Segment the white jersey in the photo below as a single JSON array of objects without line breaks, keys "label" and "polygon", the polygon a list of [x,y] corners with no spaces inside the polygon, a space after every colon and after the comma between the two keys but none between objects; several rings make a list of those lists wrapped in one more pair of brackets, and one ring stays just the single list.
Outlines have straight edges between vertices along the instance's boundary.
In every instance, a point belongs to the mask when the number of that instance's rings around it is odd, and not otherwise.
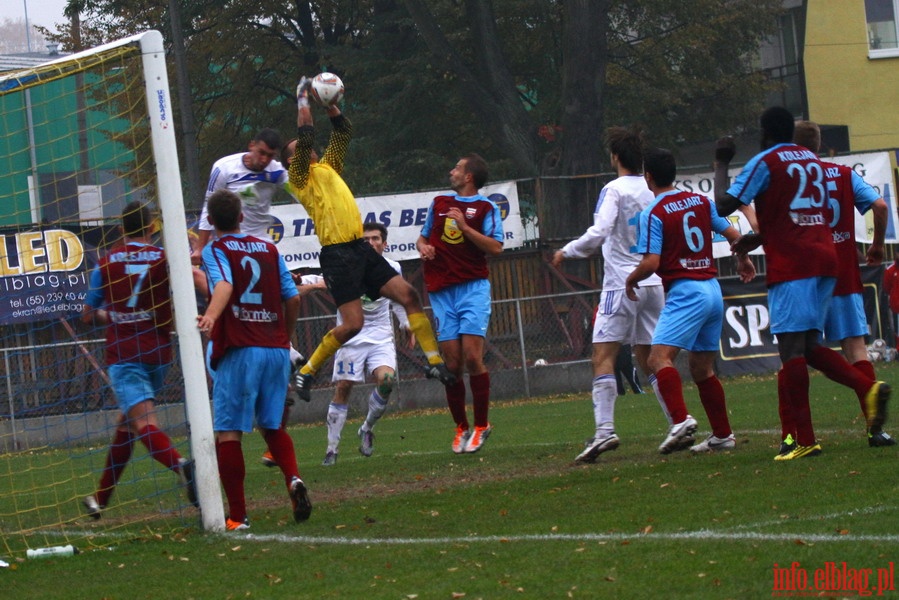
[{"label": "white jersey", "polygon": [[[374,301],[362,296],[362,303],[364,318],[363,326],[359,333],[344,344],[343,348],[367,343],[380,344],[393,341],[394,332],[389,311],[393,311],[401,327],[405,329],[409,329],[408,317],[402,305],[391,301],[384,296]],[[321,276],[302,276],[302,284],[312,284],[322,280]],[[391,259],[384,257],[397,273],[402,274],[401,267],[399,263]],[[337,316],[337,325],[342,323],[339,312]]]},{"label": "white jersey", "polygon": [[[603,291],[625,289],[626,279],[642,259],[642,255],[636,253],[638,214],[654,201],[654,196],[648,188],[642,175],[625,175],[612,180],[601,190],[594,214],[594,224],[579,238],[565,245],[562,250],[564,258],[585,258],[595,253],[601,245],[604,261],[604,275],[602,287]],[[654,274],[640,283],[641,287],[662,285],[661,279]]]},{"label": "white jersey", "polygon": [[272,160],[263,171],[252,171],[245,166],[243,159],[245,153],[241,152],[221,158],[214,163],[211,173],[198,226],[202,230],[213,230],[213,226],[208,221],[207,200],[212,193],[221,189],[227,189],[235,193],[241,198],[243,215],[240,232],[265,239],[271,239],[268,231],[272,223],[270,209],[274,196],[278,189],[283,189],[288,179],[287,171],[277,160]]}]

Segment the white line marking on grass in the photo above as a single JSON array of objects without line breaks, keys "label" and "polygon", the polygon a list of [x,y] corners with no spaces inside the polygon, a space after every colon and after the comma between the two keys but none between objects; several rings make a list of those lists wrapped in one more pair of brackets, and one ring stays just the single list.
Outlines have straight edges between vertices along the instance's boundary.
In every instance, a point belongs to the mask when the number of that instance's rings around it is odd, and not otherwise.
[{"label": "white line marking on grass", "polygon": [[498,536],[470,536],[427,538],[346,538],[336,537],[294,536],[286,534],[270,534],[258,535],[250,533],[244,535],[226,534],[230,537],[242,538],[249,541],[356,546],[403,545],[440,545],[484,543],[571,541],[697,540],[710,541],[792,541],[799,540],[818,543],[829,542],[878,542],[899,543],[899,535],[858,535],[785,533],[781,534],[748,532],[726,532],[703,529],[690,532],[658,533],[650,533],[545,534]]},{"label": "white line marking on grass", "polygon": [[865,515],[869,515],[897,510],[896,506],[875,506],[873,507],[867,507],[823,515],[811,515],[803,517],[789,517],[781,519],[776,519],[748,524],[741,524],[726,528],[721,531],[732,531],[746,529],[756,529],[756,528],[793,523],[804,521],[815,521]]}]

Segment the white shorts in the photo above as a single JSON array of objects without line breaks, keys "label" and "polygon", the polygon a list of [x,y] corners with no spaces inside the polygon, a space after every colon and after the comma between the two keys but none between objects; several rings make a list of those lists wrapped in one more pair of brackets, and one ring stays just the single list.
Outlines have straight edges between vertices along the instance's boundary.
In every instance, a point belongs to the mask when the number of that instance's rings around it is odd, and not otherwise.
[{"label": "white shorts", "polygon": [[615,342],[634,345],[651,345],[654,330],[665,301],[663,286],[657,285],[636,289],[638,301],[629,300],[624,289],[603,291],[594,316],[593,343]]},{"label": "white shorts", "polygon": [[365,342],[341,347],[334,356],[334,365],[332,381],[346,380],[361,383],[365,383],[367,376],[371,375],[376,368],[383,366],[388,367],[395,371],[397,366],[395,343],[391,338],[388,342],[380,343]]}]

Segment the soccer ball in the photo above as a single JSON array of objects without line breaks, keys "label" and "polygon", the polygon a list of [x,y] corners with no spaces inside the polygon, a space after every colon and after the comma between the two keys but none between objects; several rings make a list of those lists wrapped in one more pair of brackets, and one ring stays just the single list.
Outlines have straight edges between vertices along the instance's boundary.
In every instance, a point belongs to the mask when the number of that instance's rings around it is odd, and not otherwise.
[{"label": "soccer ball", "polygon": [[311,94],[314,100],[323,106],[327,107],[335,104],[341,100],[345,92],[344,84],[338,76],[332,73],[325,72],[317,75],[313,78],[311,88]]}]

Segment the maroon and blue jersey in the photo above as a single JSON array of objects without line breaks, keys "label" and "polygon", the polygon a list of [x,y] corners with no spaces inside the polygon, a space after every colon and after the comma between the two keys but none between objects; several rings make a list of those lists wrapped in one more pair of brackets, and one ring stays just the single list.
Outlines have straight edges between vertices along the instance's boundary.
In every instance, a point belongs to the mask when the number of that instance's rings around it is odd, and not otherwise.
[{"label": "maroon and blue jersey", "polygon": [[638,227],[638,239],[636,249],[637,254],[657,254],[661,258],[656,272],[661,278],[664,286],[667,291],[673,282],[681,279],[704,280],[713,279],[717,273],[712,252],[713,232],[721,233],[730,226],[729,220],[719,216],[713,202],[705,196],[691,192],[673,190],[661,194],[645,209],[640,213]]},{"label": "maroon and blue jersey", "polygon": [[275,245],[268,241],[244,234],[228,234],[214,241],[203,250],[203,258],[212,291],[221,280],[234,286],[227,307],[216,321],[210,335],[212,343],[211,363],[214,368],[228,349],[240,347],[265,347],[288,348],[290,343],[285,325],[282,302],[298,294],[296,287],[284,262]]},{"label": "maroon and blue jersey", "polygon": [[435,292],[455,284],[488,278],[487,255],[473,243],[465,238],[453,219],[448,219],[446,214],[449,209],[455,207],[459,208],[470,226],[487,236],[502,242],[504,237],[500,210],[494,202],[482,195],[463,197],[456,195],[442,195],[434,198],[421,231],[421,235],[436,249],[434,260],[423,261],[425,283],[429,292]]},{"label": "maroon and blue jersey", "polygon": [[828,206],[829,212],[829,223],[832,230],[832,238],[836,249],[838,272],[834,296],[840,296],[863,292],[855,233],[855,210],[864,215],[881,195],[848,166],[824,162],[830,201]]},{"label": "maroon and blue jersey", "polygon": [[747,206],[754,200],[767,263],[767,282],[769,286],[781,282],[822,276],[835,277],[837,273],[837,260],[829,223],[828,197],[826,167],[809,149],[790,143],[782,143],[765,150],[753,157],[745,166],[727,192]]},{"label": "maroon and blue jersey", "polygon": [[172,312],[170,288],[164,250],[156,246],[135,242],[128,242],[114,248],[101,260],[91,276],[90,287],[86,303],[96,309],[103,308],[107,310],[109,321],[106,331],[106,361],[109,365],[124,363],[167,364],[172,360],[171,342]]}]

